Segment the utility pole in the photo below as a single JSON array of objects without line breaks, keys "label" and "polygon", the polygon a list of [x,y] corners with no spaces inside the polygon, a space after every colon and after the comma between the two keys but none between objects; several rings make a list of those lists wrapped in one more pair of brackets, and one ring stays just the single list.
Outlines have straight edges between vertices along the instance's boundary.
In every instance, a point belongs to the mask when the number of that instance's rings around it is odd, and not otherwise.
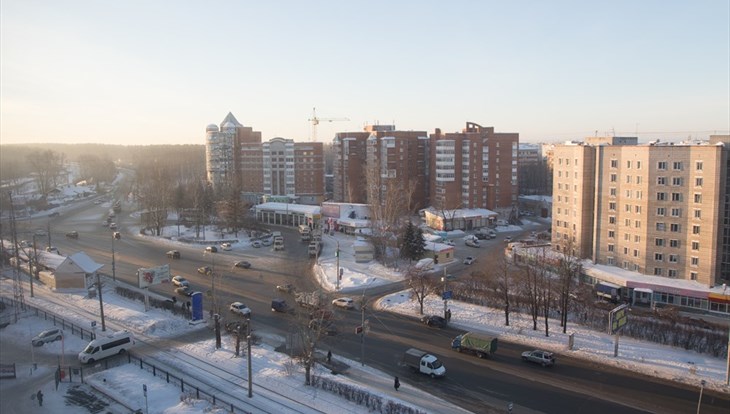
[{"label": "utility pole", "polygon": [[17,233],[15,217],[15,212],[12,197],[12,192],[8,192],[10,208],[10,223],[11,239],[13,244],[15,261],[13,282],[15,305],[15,322],[18,321],[19,306],[22,310],[25,310],[25,304],[22,284],[20,278],[20,267],[19,246],[17,238]]},{"label": "utility pole", "polygon": [[34,277],[37,277],[39,272],[38,263],[37,251],[36,244],[36,236],[34,233],[32,237],[33,247],[33,258],[31,262],[30,260],[31,265],[30,269],[30,295],[32,299],[34,296]]},{"label": "utility pole", "polygon": [[251,346],[251,319],[249,313],[249,317],[247,323],[247,362],[248,368],[247,366],[248,376],[248,397],[252,398],[253,395],[252,390],[252,385],[253,381],[252,374],[252,369]]},{"label": "utility pole", "polygon": [[339,240],[337,241],[336,260],[336,291],[339,291],[340,269],[340,253]]},{"label": "utility pole", "polygon": [[96,274],[97,278],[97,287],[100,306],[100,314],[102,326],[102,332],[105,332],[105,321],[103,307],[102,292],[102,288],[100,279],[100,275],[97,270]]},{"label": "utility pole", "polygon": [[115,248],[114,248],[116,236],[115,238],[115,232],[112,232],[112,270],[113,280],[116,281],[115,272]]}]

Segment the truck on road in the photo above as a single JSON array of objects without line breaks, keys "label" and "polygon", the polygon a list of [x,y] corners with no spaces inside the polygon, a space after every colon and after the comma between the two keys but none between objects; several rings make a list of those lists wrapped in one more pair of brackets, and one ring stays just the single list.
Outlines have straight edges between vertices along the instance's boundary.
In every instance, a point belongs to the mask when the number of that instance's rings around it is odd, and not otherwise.
[{"label": "truck on road", "polygon": [[438,358],[426,352],[415,348],[411,348],[404,352],[403,360],[404,364],[426,375],[430,375],[432,378],[445,376],[446,370],[444,366]]},{"label": "truck on road", "polygon": [[310,258],[313,258],[319,255],[321,251],[321,243],[317,241],[311,241],[308,247],[308,253]]},{"label": "truck on road", "polygon": [[474,332],[468,332],[455,337],[452,341],[451,347],[458,352],[467,351],[476,354],[478,357],[483,358],[490,356],[496,352],[498,345],[498,341],[497,337],[487,335]]}]

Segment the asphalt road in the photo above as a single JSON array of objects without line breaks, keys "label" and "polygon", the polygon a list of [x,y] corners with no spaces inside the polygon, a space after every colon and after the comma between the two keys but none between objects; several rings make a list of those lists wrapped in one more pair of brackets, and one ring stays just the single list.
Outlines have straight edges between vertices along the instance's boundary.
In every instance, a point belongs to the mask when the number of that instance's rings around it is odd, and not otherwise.
[{"label": "asphalt road", "polygon": [[[341,355],[360,361],[364,354],[365,363],[420,387],[473,412],[492,412],[505,409],[508,402],[539,412],[554,413],[687,413],[696,411],[699,389],[655,379],[631,372],[609,368],[561,355],[555,367],[549,368],[523,363],[518,356],[525,347],[502,342],[494,359],[481,360],[474,356],[450,351],[449,342],[460,331],[449,328],[442,330],[426,328],[413,318],[367,309],[366,314],[371,328],[362,345],[361,338],[352,331],[362,323],[360,310],[336,310],[340,335],[324,338],[322,345]],[[293,298],[275,290],[277,284],[292,283],[300,290],[312,290],[316,287],[311,276],[311,261],[307,258],[306,244],[300,242],[295,229],[277,229],[284,233],[286,250],[277,252],[265,247],[239,252],[203,253],[204,246],[166,246],[136,237],[128,230],[139,222],[127,213],[132,206],[126,206],[116,219],[123,238],[114,242],[116,278],[135,284],[137,268],[170,263],[172,273],[186,276],[194,289],[206,292],[215,283],[223,307],[235,300],[244,302],[253,310],[254,322],[260,329],[268,329],[284,334],[293,329],[288,316],[270,312],[270,302],[273,297],[286,297],[293,305]],[[83,250],[98,262],[106,264],[104,271],[111,275],[111,231],[101,225],[108,211],[108,204],[97,205],[85,202],[67,210],[62,216],[50,219],[52,241],[64,254]],[[447,367],[447,377],[437,381],[400,366],[403,351],[410,347],[418,347],[438,355]],[[477,256],[477,264],[467,266],[458,261],[449,266],[448,273],[453,274],[470,271],[501,256],[504,242],[499,238],[487,241],[479,250],[456,246],[460,258],[467,255]],[[701,412],[727,414],[730,410],[730,397],[705,390]],[[371,299],[384,293],[402,289],[402,283],[365,290],[366,298]],[[220,276],[214,279],[196,272],[199,266],[212,266]],[[233,262],[246,259],[254,264],[251,269],[234,269]],[[180,260],[166,259],[165,252],[173,248],[179,250],[182,256]],[[172,286],[164,285],[151,289],[166,296],[172,296]],[[62,235],[74,229],[80,233],[79,239],[67,239]],[[35,227],[47,228],[36,221]]]}]

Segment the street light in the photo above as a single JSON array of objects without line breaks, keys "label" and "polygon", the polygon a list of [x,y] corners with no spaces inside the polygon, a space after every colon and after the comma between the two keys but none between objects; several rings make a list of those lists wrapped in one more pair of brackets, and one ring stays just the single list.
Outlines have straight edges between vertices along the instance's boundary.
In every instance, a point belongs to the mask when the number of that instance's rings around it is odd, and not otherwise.
[{"label": "street light", "polygon": [[115,273],[115,250],[114,245],[115,239],[117,239],[119,235],[119,233],[117,232],[113,232],[112,235],[112,273],[114,282],[116,280]]},{"label": "street light", "polygon": [[706,386],[706,382],[705,380],[701,380],[701,385],[698,403],[697,410],[697,414],[701,413],[700,412],[700,409],[703,391],[705,384]]}]

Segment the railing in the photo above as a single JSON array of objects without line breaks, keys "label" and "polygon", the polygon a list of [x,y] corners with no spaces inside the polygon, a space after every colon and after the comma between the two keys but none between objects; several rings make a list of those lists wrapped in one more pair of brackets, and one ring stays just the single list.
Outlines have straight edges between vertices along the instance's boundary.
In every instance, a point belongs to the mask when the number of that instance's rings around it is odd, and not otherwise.
[{"label": "railing", "polygon": [[[55,327],[60,325],[63,330],[69,329],[72,334],[80,336],[83,339],[93,340],[96,336],[93,331],[83,328],[60,317],[50,312],[48,312],[26,303],[24,312],[31,312],[38,317],[42,317],[46,320],[50,320]],[[0,302],[11,307],[19,307],[22,305],[14,299],[0,296]]]}]

